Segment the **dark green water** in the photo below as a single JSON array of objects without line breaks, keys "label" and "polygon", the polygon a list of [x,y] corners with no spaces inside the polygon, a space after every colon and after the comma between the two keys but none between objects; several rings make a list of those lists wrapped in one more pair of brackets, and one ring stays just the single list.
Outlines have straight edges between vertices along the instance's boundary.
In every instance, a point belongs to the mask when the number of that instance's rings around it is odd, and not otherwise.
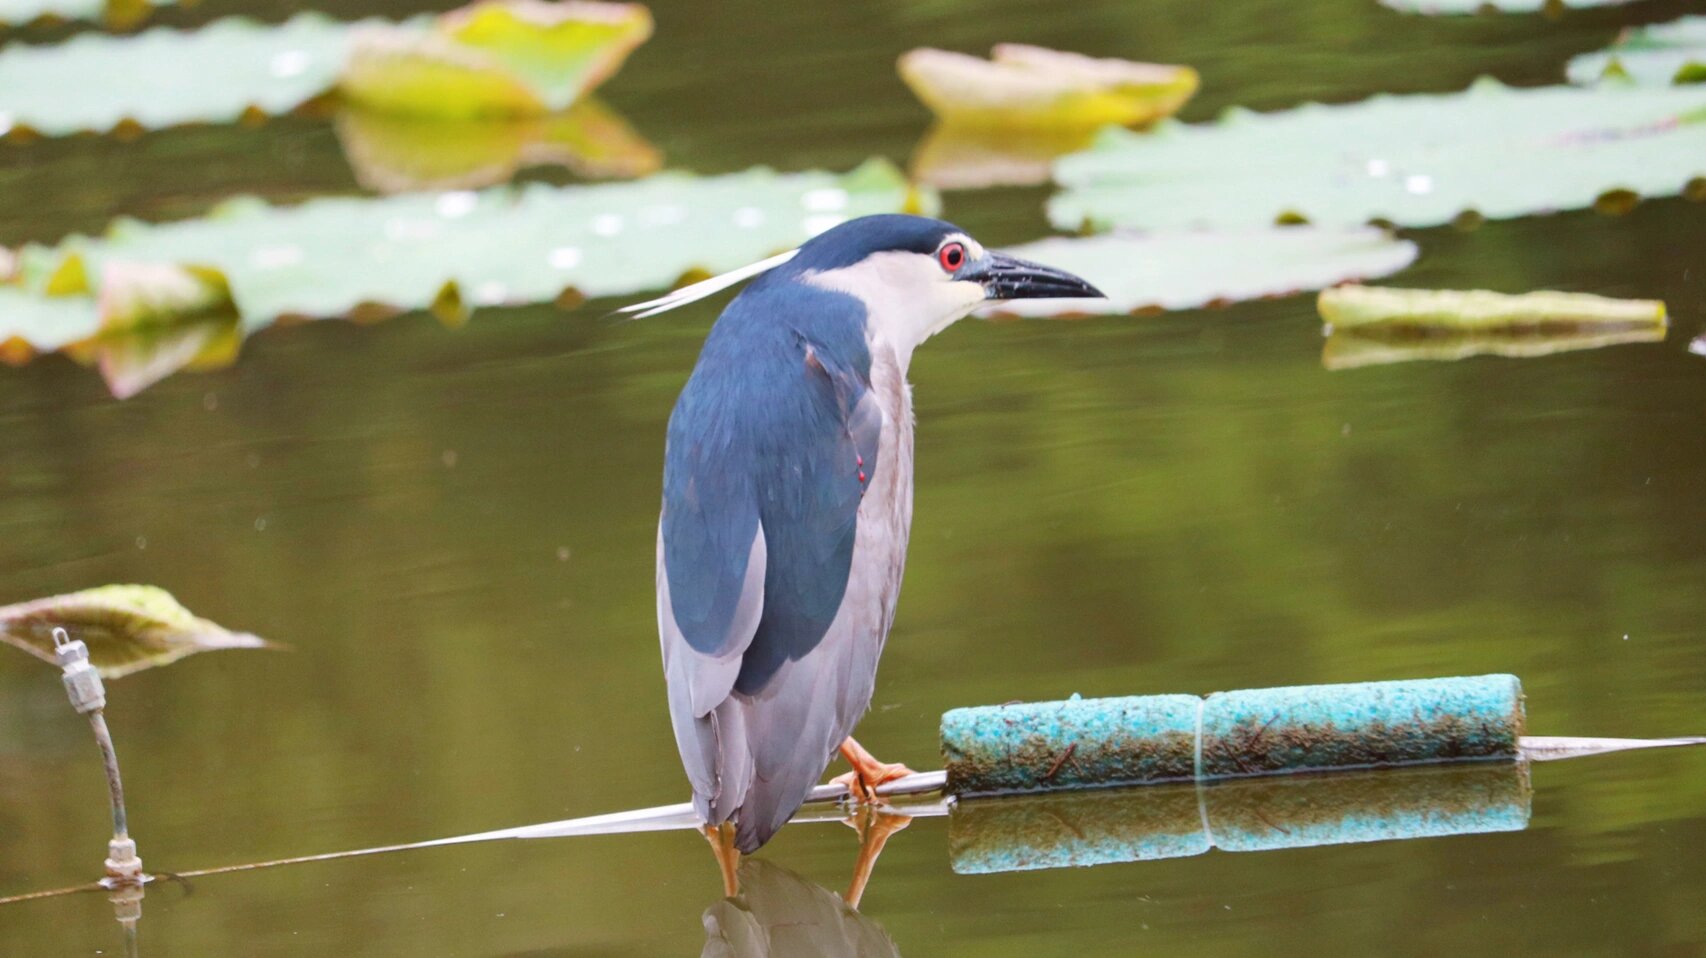
[{"label": "dark green water", "polygon": [[[1525,679],[1534,733],[1650,737],[1705,732],[1706,360],[1685,350],[1706,317],[1706,207],[1673,199],[1616,218],[1580,213],[1416,235],[1423,257],[1402,282],[1449,288],[1557,288],[1666,299],[1675,321],[1668,341],[1523,360],[1480,359],[1327,372],[1309,297],[1142,319],[959,325],[922,349],[913,369],[919,415],[917,520],[901,610],[862,738],[884,757],[933,768],[936,716],[951,706],[1026,699],[1513,671]],[[120,404],[91,372],[54,357],[0,375],[0,603],[118,580],[157,583],[209,618],[291,644],[293,652],[212,654],[116,683],[111,710],[146,863],[165,871],[433,837],[685,798],[665,711],[652,608],[653,548],[664,421],[715,307],[619,326],[596,304],[483,312],[457,333],[420,314],[368,327],[333,321],[260,332],[231,370],[182,374]],[[1706,954],[1706,755],[1673,751],[1536,767],[1532,822],[1520,832],[991,876],[955,876],[944,822],[920,819],[885,852],[862,909],[902,955]],[[1568,56],[1605,45],[1622,26],[1706,9],[1668,1],[1562,17],[1407,19],[1367,1],[926,2],[900,4],[656,3],[658,29],[605,94],[680,169],[850,167],[873,153],[904,161],[928,122],[892,72],[894,55],[919,43],[976,51],[1006,39],[1198,66],[1206,84],[1186,116],[1396,90],[1456,90],[1483,73],[1522,85],[1557,81]],[[672,833],[446,849],[153,886],[140,928],[144,955],[698,955],[718,878],[701,839]],[[52,238],[126,215],[192,216],[234,190],[283,200],[356,188],[329,125],[299,117],[254,130],[214,128],[152,134],[131,145],[91,137],[0,148],[0,243]],[[92,878],[107,837],[99,762],[50,669],[13,653],[0,657],[0,896]],[[122,940],[104,899],[88,895],[0,908],[0,953],[110,955]],[[760,857],[831,891],[845,885],[857,839],[844,827],[788,828]],[[944,213],[995,244],[1039,235],[1043,189],[948,194]],[[243,10],[278,19],[288,4],[208,1],[178,24]],[[404,13],[415,5],[368,0],[341,13]]]}]

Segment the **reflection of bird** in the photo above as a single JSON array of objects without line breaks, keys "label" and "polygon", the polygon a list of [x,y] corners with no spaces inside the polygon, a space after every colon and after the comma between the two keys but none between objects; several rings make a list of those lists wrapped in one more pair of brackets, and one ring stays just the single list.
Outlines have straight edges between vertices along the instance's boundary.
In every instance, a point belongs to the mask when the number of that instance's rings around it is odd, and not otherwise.
[{"label": "reflection of bird", "polygon": [[906,372],[914,347],[989,300],[1102,295],[1073,275],[992,252],[949,223],[915,216],[883,215],[852,220],[818,236],[759,276],[729,305],[713,328],[669,422],[657,567],[659,628],[675,733],[699,812],[710,827],[733,822],[737,849],[752,852],[786,822],[825,770],[837,746],[855,769],[846,780],[862,794],[908,770],[879,762],[848,736],[871,700],[879,654],[889,629],[901,580],[912,509],[912,409]]},{"label": "reflection of bird", "polygon": [[833,893],[787,870],[764,861],[748,860],[739,867],[741,895],[714,903],[702,916],[707,939],[701,958],[898,958],[896,947],[884,930]]}]

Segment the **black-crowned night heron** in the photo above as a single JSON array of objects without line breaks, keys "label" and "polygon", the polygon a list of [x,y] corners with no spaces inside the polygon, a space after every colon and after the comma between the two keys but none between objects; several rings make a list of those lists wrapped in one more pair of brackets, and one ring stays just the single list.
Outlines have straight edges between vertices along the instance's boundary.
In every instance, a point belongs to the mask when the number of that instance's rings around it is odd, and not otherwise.
[{"label": "black-crowned night heron", "polygon": [[[839,749],[854,770],[843,778],[855,795],[870,799],[876,786],[910,770],[878,761],[848,736],[871,702],[878,663],[900,590],[913,504],[913,413],[906,369],[915,347],[989,300],[1102,295],[1078,276],[992,252],[950,223],[916,216],[879,214],[841,223],[794,251],[628,310],[656,313],[757,275],[716,321],[669,421],[657,558],[658,619],[674,732],[694,797],[714,844],[732,822],[734,847],[748,853],[766,842],[796,811]],[[734,855],[721,847],[726,875]]]}]

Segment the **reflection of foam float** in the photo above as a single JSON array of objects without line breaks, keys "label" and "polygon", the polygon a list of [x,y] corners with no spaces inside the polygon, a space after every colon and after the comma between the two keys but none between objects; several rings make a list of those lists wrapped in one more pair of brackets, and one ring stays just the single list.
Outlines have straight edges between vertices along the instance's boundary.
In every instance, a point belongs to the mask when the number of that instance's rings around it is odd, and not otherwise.
[{"label": "reflection of foam float", "polygon": [[1314,775],[1038,796],[960,803],[950,814],[950,854],[955,872],[973,874],[1191,857],[1218,848],[1228,851],[1251,851],[1522,830],[1529,819],[1531,792],[1527,765],[1508,761],[1328,775]]}]

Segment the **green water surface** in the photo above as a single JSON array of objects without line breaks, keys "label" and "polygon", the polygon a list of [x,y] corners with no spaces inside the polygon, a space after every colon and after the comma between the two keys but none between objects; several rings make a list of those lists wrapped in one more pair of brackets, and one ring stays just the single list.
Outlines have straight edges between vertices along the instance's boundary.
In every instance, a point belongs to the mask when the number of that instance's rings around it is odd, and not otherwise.
[{"label": "green water surface", "polygon": [[[1679,199],[1645,203],[1621,218],[1583,212],[1412,234],[1423,254],[1402,283],[1447,288],[1564,289],[1665,299],[1674,319],[1668,341],[1537,358],[1423,362],[1328,373],[1311,297],[1146,318],[959,324],[921,350],[913,366],[919,422],[917,514],[903,599],[862,739],[885,758],[933,768],[937,716],[951,707],[1001,701],[1504,672],[1524,678],[1534,733],[1618,736],[1706,734],[1706,359],[1686,351],[1706,316],[1706,206]],[[419,839],[685,799],[667,719],[653,615],[653,555],[664,423],[718,303],[632,324],[607,321],[613,303],[484,311],[455,333],[422,313],[364,327],[338,320],[262,331],[230,370],[180,374],[121,404],[92,372],[56,356],[0,371],[0,603],[122,580],[163,585],[202,616],[291,645],[287,653],[215,653],[114,683],[110,710],[146,864],[167,871]],[[1192,858],[1080,870],[956,877],[942,821],[921,819],[891,841],[840,954],[884,954],[872,940],[908,956],[1706,954],[1706,753],[1639,753],[1535,768],[1531,825],[1514,833]],[[679,169],[851,167],[872,154],[905,162],[929,121],[892,71],[895,55],[920,43],[976,52],[1008,39],[1198,67],[1205,85],[1185,117],[1400,91],[1454,91],[1484,73],[1518,85],[1558,82],[1569,56],[1605,46],[1622,27],[1706,9],[1668,0],[1548,17],[1412,18],[1365,0],[940,0],[790,4],[659,0],[658,31],[603,93]],[[691,832],[452,848],[152,886],[139,929],[142,955],[699,955],[720,884],[709,853]],[[0,145],[0,243],[54,239],[125,213],[155,220],[194,215],[235,191],[281,200],[358,190],[328,123],[301,116],[242,127]],[[0,656],[0,896],[94,878],[106,839],[103,783],[92,743],[49,668],[12,652]],[[122,954],[120,931],[101,895],[0,907],[0,954]],[[760,855],[799,898],[845,885],[858,842],[851,830],[822,824],[788,828]],[[1044,233],[1039,188],[948,193],[944,213],[994,245]],[[235,11],[281,20],[295,3],[208,0],[157,19],[189,25]],[[419,10],[399,0],[353,0],[339,16]]]}]

